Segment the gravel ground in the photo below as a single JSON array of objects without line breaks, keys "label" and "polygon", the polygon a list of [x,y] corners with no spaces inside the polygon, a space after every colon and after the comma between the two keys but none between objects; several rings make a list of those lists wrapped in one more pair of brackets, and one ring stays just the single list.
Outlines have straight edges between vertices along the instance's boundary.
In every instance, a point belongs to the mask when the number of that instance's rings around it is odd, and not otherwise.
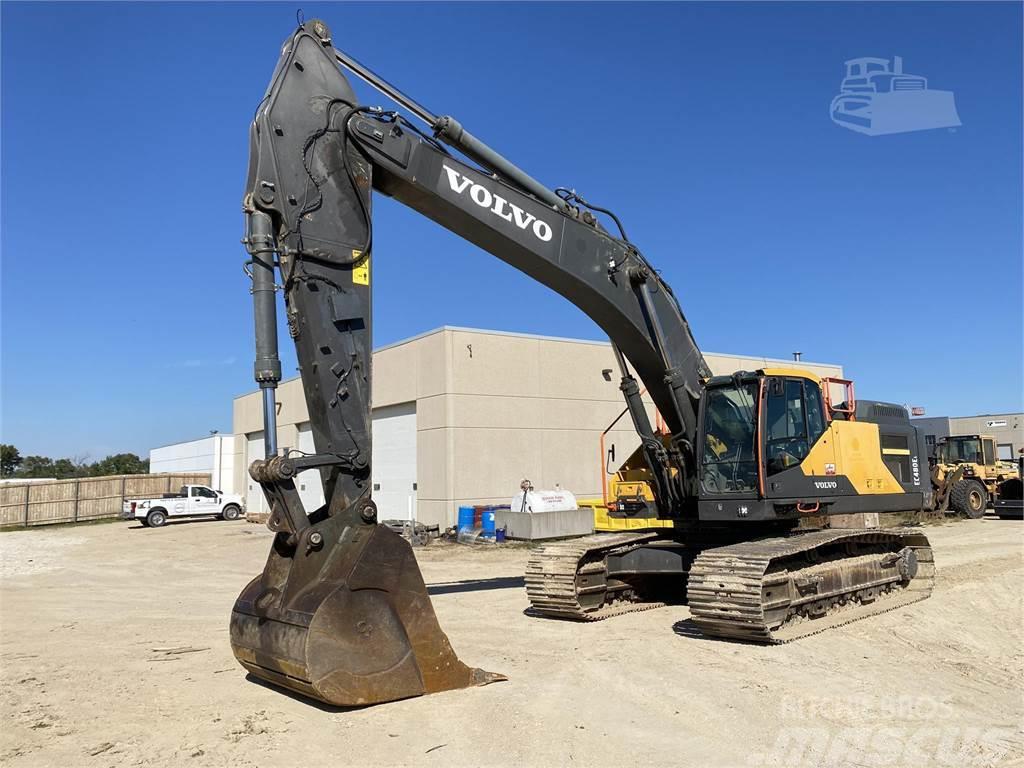
[{"label": "gravel ground", "polygon": [[627,766],[978,766],[1024,764],[1022,729],[1022,523],[984,518],[929,528],[938,564],[937,588],[930,600],[784,646],[758,647],[704,639],[688,630],[686,606],[668,607],[585,625],[530,618],[521,579],[528,553],[525,548],[431,546],[417,553],[441,623],[464,662],[509,675],[508,682],[350,711],[322,707],[248,680],[229,649],[227,626],[232,602],[243,584],[261,568],[271,539],[265,528],[243,522],[191,522],[151,530],[129,523],[0,533],[0,698],[4,725],[0,733],[0,761],[6,766],[383,766]]}]

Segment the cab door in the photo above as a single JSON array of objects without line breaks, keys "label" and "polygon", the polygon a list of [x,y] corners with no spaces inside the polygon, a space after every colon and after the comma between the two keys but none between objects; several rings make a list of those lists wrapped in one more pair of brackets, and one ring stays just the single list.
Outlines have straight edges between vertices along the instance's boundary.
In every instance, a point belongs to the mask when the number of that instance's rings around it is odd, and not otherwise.
[{"label": "cab door", "polygon": [[767,496],[776,498],[805,496],[824,489],[834,489],[836,485],[836,454],[834,442],[826,428],[823,404],[819,384],[808,379],[784,377],[769,377],[766,383],[763,407],[763,459]]},{"label": "cab door", "polygon": [[218,514],[218,498],[216,493],[210,489],[202,486],[192,486],[189,499],[189,510],[190,514],[198,515],[205,514]]}]

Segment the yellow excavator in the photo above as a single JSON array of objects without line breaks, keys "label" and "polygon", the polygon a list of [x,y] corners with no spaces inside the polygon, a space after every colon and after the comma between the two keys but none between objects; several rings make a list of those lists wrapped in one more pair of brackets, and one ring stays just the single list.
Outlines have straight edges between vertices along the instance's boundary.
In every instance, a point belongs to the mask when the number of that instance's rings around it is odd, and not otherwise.
[{"label": "yellow excavator", "polygon": [[[852,382],[821,380],[803,370],[767,369],[712,377],[673,292],[612,212],[565,188],[550,190],[472,135],[454,117],[435,115],[335,47],[326,23],[304,23],[288,38],[250,129],[249,169],[243,204],[256,327],[256,379],[263,391],[266,455],[248,468],[270,502],[269,528],[276,533],[264,569],[240,593],[232,612],[229,635],[236,659],[258,678],[336,706],[364,705],[490,682],[503,676],[462,664],[439,625],[411,548],[399,535],[378,523],[371,482],[371,378],[372,190],[393,198],[561,294],[592,318],[611,339],[627,411],[640,440],[647,494],[663,526],[539,547],[526,576],[532,610],[541,616],[590,620],[686,598],[696,625],[709,635],[777,643],[924,598],[932,587],[934,568],[929,540],[916,529],[852,530],[808,527],[808,521],[851,512],[920,510],[934,503],[923,462],[924,443],[900,406],[854,399]],[[295,343],[316,453],[297,455],[277,451],[275,389],[280,378],[275,297],[283,291],[289,334]],[[298,472],[314,469],[321,473],[326,503],[306,510],[294,484]],[[361,78],[402,108],[396,112],[360,104],[342,70]],[[664,430],[654,430],[641,395],[641,381],[664,421]]]}]

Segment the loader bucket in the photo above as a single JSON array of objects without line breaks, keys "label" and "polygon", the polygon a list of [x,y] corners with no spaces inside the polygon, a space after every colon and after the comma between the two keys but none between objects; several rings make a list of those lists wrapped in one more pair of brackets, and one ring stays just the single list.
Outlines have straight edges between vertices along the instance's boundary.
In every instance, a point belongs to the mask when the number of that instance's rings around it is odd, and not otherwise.
[{"label": "loader bucket", "polygon": [[272,684],[335,706],[362,706],[507,679],[501,675],[469,667],[458,659],[438,621],[410,545],[399,535],[380,525],[346,526],[339,532],[329,519],[316,526],[322,549],[302,545],[311,539],[307,535],[295,546],[289,546],[287,533],[278,533],[264,572],[246,586],[234,605],[230,626],[231,645],[236,658],[253,675]]}]

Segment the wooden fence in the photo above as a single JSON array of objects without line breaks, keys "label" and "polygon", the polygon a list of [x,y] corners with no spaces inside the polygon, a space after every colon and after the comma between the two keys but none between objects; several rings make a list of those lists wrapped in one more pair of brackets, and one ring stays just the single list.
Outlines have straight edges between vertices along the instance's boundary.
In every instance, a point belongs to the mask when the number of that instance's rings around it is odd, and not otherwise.
[{"label": "wooden fence", "polygon": [[182,485],[189,484],[209,485],[211,481],[210,473],[169,473],[163,474],[106,476],[35,482],[0,484],[0,527],[32,526],[75,522],[115,517],[121,515],[123,499],[158,497],[165,493],[177,492]]}]

